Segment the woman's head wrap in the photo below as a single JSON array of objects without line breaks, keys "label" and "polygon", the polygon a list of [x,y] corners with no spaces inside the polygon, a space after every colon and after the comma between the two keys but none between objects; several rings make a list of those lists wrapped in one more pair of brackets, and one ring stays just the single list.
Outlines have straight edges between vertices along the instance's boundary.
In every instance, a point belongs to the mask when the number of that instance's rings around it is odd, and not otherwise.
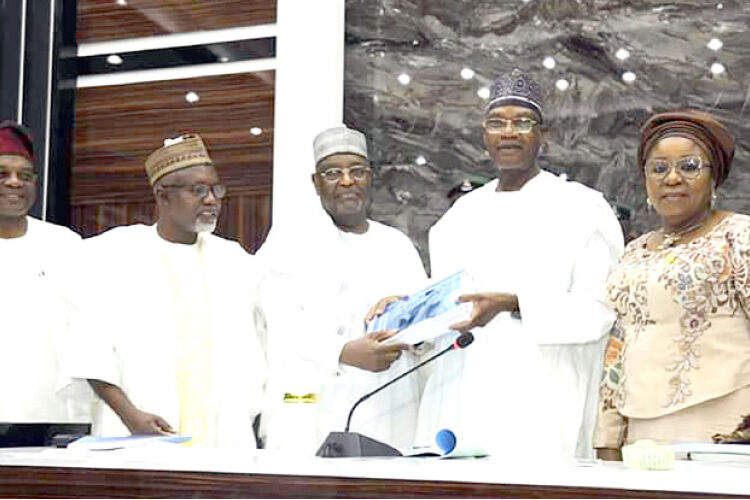
[{"label": "woman's head wrap", "polygon": [[734,156],[734,140],[729,130],[712,115],[708,113],[696,110],[678,110],[659,113],[654,115],[648,119],[641,129],[641,138],[638,150],[638,162],[641,172],[650,152],[658,141],[666,137],[683,137],[694,141],[708,153],[715,187],[720,186],[728,176]]}]

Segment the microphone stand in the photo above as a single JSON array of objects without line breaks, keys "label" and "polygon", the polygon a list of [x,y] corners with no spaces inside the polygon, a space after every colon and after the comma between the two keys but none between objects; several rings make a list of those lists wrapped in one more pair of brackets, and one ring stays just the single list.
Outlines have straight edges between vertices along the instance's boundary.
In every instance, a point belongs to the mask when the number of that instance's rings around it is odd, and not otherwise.
[{"label": "microphone stand", "polygon": [[371,392],[366,394],[356,401],[349,412],[344,432],[349,432],[350,425],[353,414],[356,408],[362,403],[371,397],[418,369],[457,347],[453,344],[450,345],[438,353],[423,361]]},{"label": "microphone stand", "polygon": [[355,409],[363,402],[408,375],[452,350],[465,348],[473,342],[474,338],[471,332],[464,332],[449,346],[399,375],[385,384],[366,394],[356,401],[349,412],[344,432],[331,432],[317,451],[316,456],[329,457],[391,456],[401,456],[401,452],[386,444],[358,433],[349,431],[352,417]]}]

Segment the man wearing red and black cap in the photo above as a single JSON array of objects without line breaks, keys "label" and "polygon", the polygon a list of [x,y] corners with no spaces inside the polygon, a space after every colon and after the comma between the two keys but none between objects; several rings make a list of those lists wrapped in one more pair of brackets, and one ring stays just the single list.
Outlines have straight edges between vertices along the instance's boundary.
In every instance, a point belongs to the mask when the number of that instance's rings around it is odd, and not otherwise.
[{"label": "man wearing red and black cap", "polygon": [[0,358],[0,422],[53,422],[86,421],[89,417],[84,413],[71,413],[67,402],[57,394],[59,366],[57,349],[66,333],[73,309],[71,287],[74,280],[68,279],[68,272],[75,269],[74,260],[78,254],[79,236],[68,229],[30,217],[28,211],[35,201],[37,189],[33,142],[26,130],[16,122],[0,122],[0,257],[4,263],[0,291],[0,302],[3,314],[1,331],[3,345]]}]

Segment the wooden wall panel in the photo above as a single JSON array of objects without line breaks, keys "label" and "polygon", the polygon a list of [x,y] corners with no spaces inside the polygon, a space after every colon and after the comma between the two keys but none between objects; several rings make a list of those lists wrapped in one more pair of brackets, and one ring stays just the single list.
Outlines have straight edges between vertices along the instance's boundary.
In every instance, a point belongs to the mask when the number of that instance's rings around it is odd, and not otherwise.
[{"label": "wooden wall panel", "polygon": [[[229,187],[229,197],[225,201],[219,228],[219,234],[239,240],[248,250],[255,251],[263,241],[270,226],[272,173],[274,72],[255,73],[116,86],[79,89],[77,94],[75,136],[70,188],[71,222],[85,236],[96,234],[110,227],[138,222],[152,223],[154,219],[153,198],[143,165],[148,154],[161,145],[164,138],[191,132],[199,133],[205,140],[223,183]],[[188,91],[196,92],[201,100],[194,104],[187,103],[185,96]],[[250,134],[251,127],[259,127],[264,131],[259,137]]]},{"label": "wooden wall panel", "polygon": [[77,43],[159,35],[182,32],[200,31],[231,27],[275,23],[276,19],[276,0],[126,0],[126,4],[120,5],[114,0],[77,0]]}]

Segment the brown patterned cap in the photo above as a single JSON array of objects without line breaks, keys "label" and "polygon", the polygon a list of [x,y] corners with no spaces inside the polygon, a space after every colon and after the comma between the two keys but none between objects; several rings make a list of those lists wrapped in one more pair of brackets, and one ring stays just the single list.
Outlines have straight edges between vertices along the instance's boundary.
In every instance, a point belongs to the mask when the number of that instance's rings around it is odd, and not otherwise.
[{"label": "brown patterned cap", "polygon": [[198,134],[189,134],[173,139],[166,139],[163,146],[150,154],[145,163],[145,168],[151,185],[155,184],[158,180],[169,173],[189,167],[205,165],[212,166],[213,164],[203,141]]}]

